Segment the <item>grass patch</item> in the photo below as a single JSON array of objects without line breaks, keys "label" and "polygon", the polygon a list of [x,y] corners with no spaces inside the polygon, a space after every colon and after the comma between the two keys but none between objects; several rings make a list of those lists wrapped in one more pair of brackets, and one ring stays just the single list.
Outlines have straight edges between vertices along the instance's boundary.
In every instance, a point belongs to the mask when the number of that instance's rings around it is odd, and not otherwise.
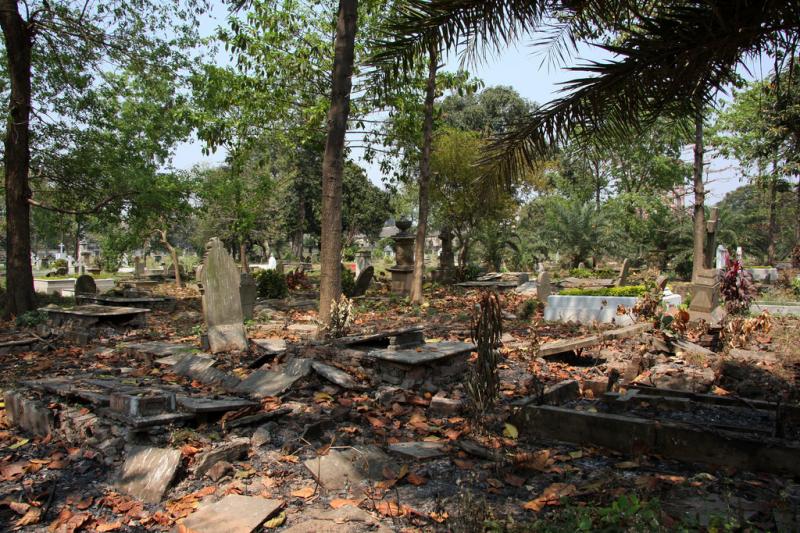
[{"label": "grass patch", "polygon": [[559,292],[559,295],[570,296],[595,296],[618,297],[641,297],[646,291],[645,285],[634,285],[632,286],[611,287],[603,288],[574,288],[564,289]]}]

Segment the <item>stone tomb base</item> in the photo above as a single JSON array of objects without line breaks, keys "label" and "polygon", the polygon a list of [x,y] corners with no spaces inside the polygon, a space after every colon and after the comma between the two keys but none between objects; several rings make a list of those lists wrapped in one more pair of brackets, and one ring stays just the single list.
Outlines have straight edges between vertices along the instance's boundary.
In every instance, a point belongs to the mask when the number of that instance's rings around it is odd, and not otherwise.
[{"label": "stone tomb base", "polygon": [[375,360],[377,372],[382,381],[405,387],[421,384],[427,381],[440,383],[452,381],[455,377],[464,373],[467,369],[467,361],[471,352],[476,349],[475,345],[462,342],[441,342],[425,344],[417,348],[405,349],[391,349],[375,350],[368,353],[369,357]]}]

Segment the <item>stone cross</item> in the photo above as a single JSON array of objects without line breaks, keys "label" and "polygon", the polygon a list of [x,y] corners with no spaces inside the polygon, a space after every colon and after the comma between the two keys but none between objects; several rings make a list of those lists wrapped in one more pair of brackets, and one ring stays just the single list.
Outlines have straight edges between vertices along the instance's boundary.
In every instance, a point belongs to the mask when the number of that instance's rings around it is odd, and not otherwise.
[{"label": "stone cross", "polygon": [[203,312],[208,332],[208,336],[211,352],[216,353],[227,351],[247,351],[247,338],[243,323],[243,312],[239,289],[241,278],[239,269],[218,238],[213,238],[206,244],[206,254],[201,274],[201,281],[203,288]]}]

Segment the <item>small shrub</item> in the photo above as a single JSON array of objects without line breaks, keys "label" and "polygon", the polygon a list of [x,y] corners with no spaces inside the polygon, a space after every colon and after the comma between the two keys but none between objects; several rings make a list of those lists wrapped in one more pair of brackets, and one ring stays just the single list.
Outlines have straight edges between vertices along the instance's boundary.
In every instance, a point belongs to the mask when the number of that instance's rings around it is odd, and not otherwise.
[{"label": "small shrub", "polygon": [[350,329],[353,314],[352,303],[345,295],[341,295],[339,301],[332,301],[331,308],[331,313],[330,324],[325,329],[328,338],[339,338],[347,335]]},{"label": "small shrub", "polygon": [[751,303],[757,294],[757,290],[753,283],[751,274],[743,268],[742,263],[737,260],[728,258],[725,269],[721,272],[720,279],[720,292],[725,303],[726,309],[730,314],[743,314],[748,312]]},{"label": "small shrub", "polygon": [[628,286],[601,288],[576,288],[564,289],[559,292],[559,295],[572,296],[596,296],[619,297],[639,297],[646,293],[648,289],[643,285]]},{"label": "small shrub", "polygon": [[457,277],[459,281],[472,281],[476,279],[482,273],[481,269],[478,265],[470,263],[464,267],[459,269],[457,273]]},{"label": "small shrub", "polygon": [[497,350],[502,334],[502,309],[498,295],[493,292],[486,292],[481,296],[481,300],[473,318],[471,336],[477,347],[478,356],[475,365],[471,367],[466,378],[465,385],[471,413],[477,423],[482,424],[490,409],[495,405],[500,393],[499,384],[498,366],[500,362],[500,357]]},{"label": "small shrub", "polygon": [[51,269],[52,267],[55,271],[59,268],[68,268],[68,263],[66,259],[56,259],[51,265]]},{"label": "small shrub", "polygon": [[284,276],[275,270],[259,270],[255,275],[258,295],[263,298],[276,299],[285,298],[288,294],[288,288],[286,280]]},{"label": "small shrub", "polygon": [[791,258],[792,267],[796,269],[800,269],[800,245],[796,245],[793,249],[792,253]]},{"label": "small shrub", "polygon": [[348,268],[344,265],[342,265],[341,284],[342,293],[348,296],[352,295],[355,288],[355,275],[353,271]]},{"label": "small shrub", "polygon": [[305,271],[298,268],[286,275],[286,281],[287,285],[290,290],[307,290],[311,287],[311,283]]},{"label": "small shrub", "polygon": [[795,296],[796,296],[800,297],[800,278],[794,278],[792,281],[792,290]]},{"label": "small shrub", "polygon": [[20,315],[16,318],[16,326],[21,328],[22,327],[34,327],[39,324],[44,323],[47,319],[47,313],[37,310],[31,310],[33,311],[28,311]]},{"label": "small shrub", "polygon": [[538,299],[527,299],[519,305],[517,312],[518,317],[523,320],[527,320],[531,318],[535,313],[539,305]]}]

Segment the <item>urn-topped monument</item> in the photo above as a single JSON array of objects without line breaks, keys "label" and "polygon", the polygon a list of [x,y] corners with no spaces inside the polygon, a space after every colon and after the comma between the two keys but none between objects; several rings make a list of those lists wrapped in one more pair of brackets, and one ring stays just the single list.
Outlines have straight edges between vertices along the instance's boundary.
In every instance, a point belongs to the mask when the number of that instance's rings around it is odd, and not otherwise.
[{"label": "urn-topped monument", "polygon": [[393,237],[396,265],[387,269],[391,274],[391,291],[396,294],[407,295],[411,293],[414,265],[414,250],[415,236],[408,232],[412,224],[410,220],[403,218],[395,222],[395,226],[401,231]]}]

